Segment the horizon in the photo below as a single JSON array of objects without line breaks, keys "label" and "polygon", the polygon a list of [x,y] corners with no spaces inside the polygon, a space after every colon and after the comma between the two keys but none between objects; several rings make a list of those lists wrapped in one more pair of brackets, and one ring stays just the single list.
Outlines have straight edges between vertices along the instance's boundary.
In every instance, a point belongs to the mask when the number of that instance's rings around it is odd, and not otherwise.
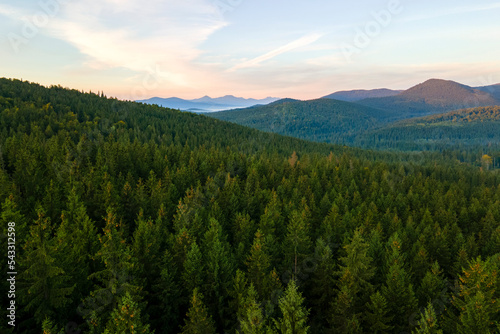
[{"label": "horizon", "polygon": [[258,99],[273,97],[307,100],[319,98],[338,91],[381,89],[405,90],[431,78],[450,80],[473,87],[492,85],[500,82],[500,38],[496,33],[500,25],[496,19],[500,11],[500,2],[479,1],[471,5],[463,0],[437,3],[429,1],[412,3],[405,0],[369,1],[353,4],[312,1],[305,4],[299,1],[275,2],[232,0],[191,0],[185,3],[171,1],[154,1],[145,5],[137,0],[105,0],[97,4],[91,1],[53,0],[38,1],[31,0],[18,4],[0,4],[0,27],[3,37],[0,41],[1,76],[21,79],[46,85],[59,85],[85,91],[102,91],[107,95],[126,100],[176,97],[189,100],[207,96],[231,96]]}]

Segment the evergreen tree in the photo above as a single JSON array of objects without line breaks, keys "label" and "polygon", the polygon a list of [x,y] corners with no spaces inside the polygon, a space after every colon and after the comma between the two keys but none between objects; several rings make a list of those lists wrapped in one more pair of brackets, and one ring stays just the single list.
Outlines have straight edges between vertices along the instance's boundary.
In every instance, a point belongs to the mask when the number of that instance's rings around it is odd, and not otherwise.
[{"label": "evergreen tree", "polygon": [[279,333],[286,334],[305,334],[309,332],[308,319],[309,311],[304,306],[304,299],[298,289],[295,280],[291,280],[286,289],[283,296],[279,300],[279,307],[283,316],[278,321],[274,320]]},{"label": "evergreen tree", "polygon": [[186,291],[192,291],[196,288],[200,288],[205,281],[205,276],[204,272],[205,268],[203,258],[200,250],[196,242],[193,242],[184,262],[184,270],[182,276],[183,285]]},{"label": "evergreen tree", "polygon": [[53,244],[51,223],[49,218],[46,218],[42,208],[38,206],[37,210],[38,218],[30,228],[30,235],[25,246],[25,257],[21,260],[22,272],[19,276],[20,284],[23,288],[19,294],[24,305],[27,311],[33,312],[35,320],[38,324],[42,324],[46,317],[50,317],[54,319],[63,320],[66,312],[61,312],[71,301],[69,298],[74,289],[70,282],[70,277],[58,266],[55,258],[56,250]]},{"label": "evergreen tree", "polygon": [[291,214],[290,220],[287,226],[287,233],[283,245],[286,262],[292,265],[294,277],[297,275],[299,266],[309,253],[310,255],[311,242],[309,234],[309,224],[307,220],[307,215],[305,211],[300,212],[295,209]]},{"label": "evergreen tree", "polygon": [[185,320],[185,324],[182,329],[182,334],[215,334],[216,332],[215,327],[213,321],[206,308],[203,302],[203,295],[197,291],[199,289],[195,289],[192,296],[191,301],[191,305],[188,311],[187,316]]},{"label": "evergreen tree", "polygon": [[133,260],[133,274],[145,281],[144,288],[149,289],[160,273],[158,264],[161,260],[161,255],[160,250],[162,241],[159,239],[160,235],[159,226],[151,220],[144,219],[142,209],[139,213],[136,223],[136,228],[133,234],[133,243],[131,249],[131,253]]},{"label": "evergreen tree", "polygon": [[459,275],[459,282],[458,291],[453,296],[452,303],[459,312],[458,319],[453,319],[456,325],[456,332],[461,334],[472,333],[482,333],[487,334],[496,332],[498,321],[498,315],[500,311],[500,307],[498,304],[498,294],[496,290],[498,282],[497,279],[497,264],[491,259],[488,261],[483,261],[479,258],[471,261],[469,267],[463,271],[463,275]]},{"label": "evergreen tree", "polygon": [[[101,246],[95,257],[101,260],[104,269],[95,272],[88,277],[91,279],[95,279],[100,283],[94,291],[84,301],[79,307],[78,313],[89,322],[93,319],[99,323],[93,327],[100,328],[106,323],[105,319],[118,304],[123,296],[128,292],[132,296],[136,297],[139,293],[141,289],[136,283],[136,278],[132,276],[133,270],[133,263],[130,249],[123,236],[123,230],[120,222],[118,222],[114,209],[109,208],[105,220],[106,224],[103,230],[103,234],[99,238]],[[106,296],[105,300],[95,307],[95,302],[104,298],[101,296]]]},{"label": "evergreen tree", "polygon": [[310,327],[316,332],[319,331],[324,331],[327,326],[330,315],[330,303],[335,297],[335,290],[331,288],[335,285],[335,265],[330,247],[324,242],[322,238],[319,238],[316,243],[315,258],[317,262],[317,266],[312,275],[310,293],[311,291],[311,302],[312,306],[311,315],[311,322],[315,324],[317,328]]},{"label": "evergreen tree", "polygon": [[266,299],[269,295],[271,286],[270,278],[270,257],[267,252],[267,248],[265,242],[265,237],[259,229],[255,234],[255,238],[247,260],[248,276],[250,280],[253,284],[258,294]]},{"label": "evergreen tree", "polygon": [[388,271],[386,277],[386,283],[382,288],[382,293],[387,301],[390,312],[394,317],[393,323],[396,331],[401,331],[408,330],[411,316],[417,309],[417,301],[414,294],[409,274],[406,272],[404,257],[401,253],[402,244],[396,232],[389,240]]},{"label": "evergreen tree", "polygon": [[42,326],[42,334],[63,334],[66,332],[62,329],[59,330],[57,324],[56,326],[50,318],[47,318],[43,321]]},{"label": "evergreen tree", "polygon": [[421,318],[418,322],[418,328],[414,331],[411,332],[414,334],[443,334],[443,331],[439,327],[437,322],[437,318],[432,303],[429,303],[422,315],[421,313]]},{"label": "evergreen tree", "polygon": [[247,294],[244,301],[244,309],[240,313],[239,321],[240,329],[240,334],[265,334],[265,323],[264,318],[261,307],[258,302],[258,297],[257,293],[252,284],[251,284],[247,290]]},{"label": "evergreen tree", "polygon": [[127,292],[121,299],[118,305],[112,312],[104,333],[105,334],[119,333],[124,334],[151,334],[155,332],[149,330],[150,326],[144,323],[141,317],[141,309],[136,301],[134,301],[130,294]]},{"label": "evergreen tree", "polygon": [[348,333],[354,331],[360,331],[360,318],[362,309],[369,299],[372,292],[373,287],[370,281],[373,276],[375,271],[371,264],[372,260],[368,255],[369,245],[364,241],[360,230],[356,230],[350,243],[344,247],[346,255],[340,259],[339,270],[336,274],[339,276],[338,285],[338,294],[336,299],[333,304],[333,327],[344,333]]},{"label": "evergreen tree", "polygon": [[56,240],[57,259],[60,264],[67,274],[71,276],[71,280],[77,285],[72,297],[73,301],[79,301],[90,292],[91,287],[90,282],[87,278],[96,268],[93,258],[97,251],[98,247],[97,231],[92,221],[87,214],[86,207],[80,200],[75,187],[73,187],[68,197],[67,205],[67,209],[62,212],[61,219],[61,223],[56,232]]},{"label": "evergreen tree", "polygon": [[366,329],[369,329],[371,333],[377,334],[386,333],[391,331],[393,327],[390,324],[393,318],[389,313],[389,310],[387,306],[387,302],[382,294],[378,291],[370,296],[370,302],[366,306],[365,321],[366,325]]},{"label": "evergreen tree", "polygon": [[204,260],[206,265],[206,279],[204,289],[206,297],[206,304],[210,311],[214,316],[218,329],[222,331],[229,321],[226,316],[229,303],[228,294],[231,288],[232,278],[234,274],[234,269],[233,258],[228,244],[219,224],[215,219],[210,219],[210,229],[205,233],[203,245],[205,252]]}]

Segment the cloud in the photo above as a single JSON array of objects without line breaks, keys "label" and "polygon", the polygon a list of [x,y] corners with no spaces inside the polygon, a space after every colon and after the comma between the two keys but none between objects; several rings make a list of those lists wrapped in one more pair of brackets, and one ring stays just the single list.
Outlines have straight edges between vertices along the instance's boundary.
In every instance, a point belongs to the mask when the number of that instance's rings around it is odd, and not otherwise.
[{"label": "cloud", "polygon": [[276,49],[265,54],[250,60],[244,62],[237,65],[233,67],[228,70],[230,72],[235,71],[240,69],[249,68],[257,66],[261,63],[276,57],[280,55],[291,51],[311,44],[315,42],[322,37],[322,34],[310,34],[296,40],[283,46]]},{"label": "cloud", "polygon": [[[154,74],[157,81],[168,86],[193,86],[200,71],[192,62],[202,54],[198,47],[216,31],[227,25],[215,4],[209,0],[148,0],[147,4],[140,0],[81,0],[77,1],[65,1],[41,33],[67,42],[87,58],[82,66],[94,69],[121,68],[138,73]],[[18,19],[23,16],[24,8],[0,5],[0,13]]]}]

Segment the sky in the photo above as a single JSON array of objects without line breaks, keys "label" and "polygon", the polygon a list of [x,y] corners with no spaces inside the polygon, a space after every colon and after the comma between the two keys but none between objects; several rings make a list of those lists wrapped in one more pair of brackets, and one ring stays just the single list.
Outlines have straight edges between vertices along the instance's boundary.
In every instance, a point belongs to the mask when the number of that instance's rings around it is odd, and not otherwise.
[{"label": "sky", "polygon": [[0,77],[15,78],[48,85],[57,85],[87,91],[103,91],[106,95],[131,100],[153,97],[176,97],[192,99],[207,95],[214,97],[232,95],[248,98],[282,97],[313,99],[341,90],[382,88],[405,89],[431,78],[454,80],[472,86],[481,86],[500,83],[500,1],[428,0],[361,0],[353,1],[321,0],[18,0],[0,0]]}]

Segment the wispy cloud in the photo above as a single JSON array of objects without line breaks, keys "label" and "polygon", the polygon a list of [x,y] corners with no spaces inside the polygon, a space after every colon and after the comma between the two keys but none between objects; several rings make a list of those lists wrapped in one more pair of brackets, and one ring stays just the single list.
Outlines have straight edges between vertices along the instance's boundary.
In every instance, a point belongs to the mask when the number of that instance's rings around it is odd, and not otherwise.
[{"label": "wispy cloud", "polygon": [[[43,30],[43,34],[65,41],[77,49],[88,59],[82,65],[93,69],[122,68],[138,73],[154,73],[157,80],[168,86],[187,86],[194,85],[200,72],[192,63],[201,53],[198,47],[216,31],[227,25],[214,2],[207,0],[149,0],[146,6],[142,0],[102,0],[98,2],[91,0],[78,0],[64,3],[56,15]],[[10,6],[0,5],[0,13],[16,19],[26,16],[25,10],[19,6]]]},{"label": "wispy cloud", "polygon": [[261,63],[276,57],[280,55],[291,51],[311,44],[315,42],[323,36],[323,35],[315,33],[313,34],[309,34],[283,46],[276,49],[265,54],[250,60],[244,62],[237,65],[233,67],[228,70],[230,72],[246,68],[249,68],[257,66]]}]

